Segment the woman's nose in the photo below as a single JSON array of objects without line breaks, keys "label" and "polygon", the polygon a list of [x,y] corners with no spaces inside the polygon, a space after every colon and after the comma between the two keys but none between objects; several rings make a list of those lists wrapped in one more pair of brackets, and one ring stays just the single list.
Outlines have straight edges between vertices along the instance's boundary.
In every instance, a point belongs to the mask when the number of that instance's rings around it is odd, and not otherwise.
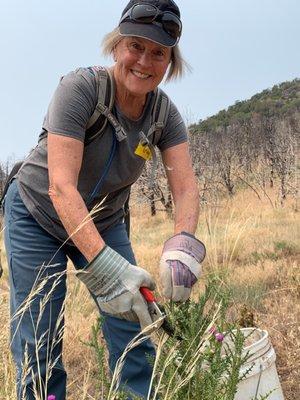
[{"label": "woman's nose", "polygon": [[147,66],[151,65],[152,64],[152,60],[151,53],[146,51],[144,51],[140,56],[138,61],[140,65]]}]

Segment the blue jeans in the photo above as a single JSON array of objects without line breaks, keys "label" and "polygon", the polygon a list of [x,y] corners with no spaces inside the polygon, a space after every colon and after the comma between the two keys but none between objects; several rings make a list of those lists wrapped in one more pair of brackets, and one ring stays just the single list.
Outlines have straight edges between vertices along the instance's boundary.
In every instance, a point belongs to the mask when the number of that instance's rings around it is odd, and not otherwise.
[{"label": "blue jeans", "polygon": [[[61,248],[61,243],[41,227],[27,210],[19,195],[17,180],[13,180],[10,186],[5,199],[4,214],[5,234],[5,245],[9,267],[11,321],[11,347],[17,371],[17,387],[18,399],[35,400],[34,391],[42,394],[41,399],[47,399],[47,395],[52,394],[56,396],[56,400],[64,400],[66,396],[66,380],[67,376],[62,361],[62,339],[64,326],[63,309],[66,292],[66,273],[67,257],[71,259],[77,269],[82,268],[87,264],[86,258],[74,247],[66,244]],[[121,384],[131,393],[146,398],[148,391],[152,370],[149,360],[155,356],[154,345],[148,340],[127,354],[121,377]],[[113,371],[118,359],[123,352],[128,342],[140,332],[139,324],[116,318],[106,314],[103,318],[102,330],[109,350],[109,369]],[[125,224],[121,222],[101,234],[106,243],[133,264],[135,264],[134,255],[126,231]],[[127,399],[131,399],[130,393]]]}]

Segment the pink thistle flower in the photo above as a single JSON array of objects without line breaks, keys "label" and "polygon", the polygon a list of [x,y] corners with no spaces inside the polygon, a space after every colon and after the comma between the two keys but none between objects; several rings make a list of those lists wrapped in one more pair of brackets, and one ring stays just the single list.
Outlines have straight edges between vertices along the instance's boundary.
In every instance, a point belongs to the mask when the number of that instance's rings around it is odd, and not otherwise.
[{"label": "pink thistle flower", "polygon": [[216,334],[215,332],[215,337],[218,342],[222,342],[224,339],[224,335],[221,333],[217,332]]}]

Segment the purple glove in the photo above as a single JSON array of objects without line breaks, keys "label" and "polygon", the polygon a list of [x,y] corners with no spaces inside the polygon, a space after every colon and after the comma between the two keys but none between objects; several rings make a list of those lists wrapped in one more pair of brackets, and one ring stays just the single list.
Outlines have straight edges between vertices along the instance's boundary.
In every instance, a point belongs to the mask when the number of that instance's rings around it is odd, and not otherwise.
[{"label": "purple glove", "polygon": [[160,275],[163,288],[163,292],[164,296],[175,301],[186,301],[190,295],[192,286],[196,283],[201,274],[201,262],[205,259],[206,250],[204,244],[192,235],[184,232],[176,235],[165,242],[160,263]]}]

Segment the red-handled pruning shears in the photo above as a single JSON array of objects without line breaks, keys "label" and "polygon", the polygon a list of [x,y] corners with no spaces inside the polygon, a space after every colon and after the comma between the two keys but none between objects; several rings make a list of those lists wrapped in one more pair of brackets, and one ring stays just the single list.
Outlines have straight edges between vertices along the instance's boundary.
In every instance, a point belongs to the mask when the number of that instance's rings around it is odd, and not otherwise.
[{"label": "red-handled pruning shears", "polygon": [[168,320],[164,309],[163,306],[158,304],[154,296],[153,292],[146,287],[141,287],[140,290],[141,293],[148,304],[148,309],[153,321],[155,321],[161,318],[163,318],[160,326],[169,336],[174,337],[179,340],[183,340],[182,339],[181,337],[177,335],[175,337],[175,331]]}]

